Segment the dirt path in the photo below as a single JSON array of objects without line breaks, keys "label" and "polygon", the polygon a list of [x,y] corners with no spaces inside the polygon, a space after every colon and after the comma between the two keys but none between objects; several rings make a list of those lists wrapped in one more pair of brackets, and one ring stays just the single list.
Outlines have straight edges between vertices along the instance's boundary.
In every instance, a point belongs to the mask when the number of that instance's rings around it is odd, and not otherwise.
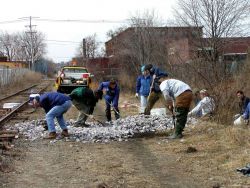
[{"label": "dirt path", "polygon": [[[240,141],[240,145],[229,142],[238,131],[232,129],[226,130],[216,125],[206,124],[195,129],[185,128],[185,137],[183,141],[177,141],[167,142],[164,137],[144,138],[131,139],[126,142],[112,142],[107,144],[95,143],[85,143],[59,141],[52,143],[47,140],[33,141],[33,142],[20,139],[16,140],[15,147],[21,151],[21,156],[16,157],[13,163],[14,170],[8,173],[0,174],[0,187],[15,188],[43,188],[58,187],[63,188],[98,187],[99,184],[105,184],[109,187],[128,187],[151,188],[160,187],[166,188],[177,187],[185,188],[206,187],[250,187],[249,179],[235,172],[236,168],[242,166],[249,160],[249,146]],[[95,110],[96,117],[100,120],[105,121],[103,100]],[[74,107],[65,115],[67,119],[76,119],[78,112]],[[44,112],[40,109],[34,114],[28,120],[44,118]],[[194,153],[186,153],[188,146],[196,147],[198,151]],[[125,111],[121,110],[123,117]],[[132,113],[131,109],[128,113]]]},{"label": "dirt path", "polygon": [[194,184],[191,177],[182,176],[182,169],[176,166],[176,160],[174,156],[168,155],[162,146],[167,144],[163,142],[159,145],[163,138],[153,139],[138,139],[127,142],[113,142],[109,144],[88,144],[64,142],[57,142],[52,144],[45,140],[43,141],[30,142],[26,141],[22,143],[25,153],[25,158],[15,162],[16,171],[8,178],[7,183],[4,187],[45,187],[97,187],[98,184],[105,183],[111,187],[201,187]]},{"label": "dirt path", "polygon": [[[134,139],[127,142],[113,142],[106,144],[95,143],[91,144],[86,144],[74,142],[69,142],[59,141],[55,143],[51,143],[46,140],[30,142],[30,141],[19,140],[24,157],[19,160],[14,160],[15,171],[9,174],[7,179],[2,184],[3,187],[17,187],[21,188],[34,187],[38,188],[57,187],[96,187],[103,182],[110,187],[193,187],[200,187],[193,182],[191,177],[183,175],[183,168],[179,168],[176,156],[168,154],[167,149],[167,144],[163,138],[159,138],[141,139]],[[99,103],[94,114],[99,114],[98,119],[105,120],[103,104]],[[75,118],[78,112],[74,107],[66,114],[66,118]],[[35,116],[35,118],[42,118],[42,111]]]}]

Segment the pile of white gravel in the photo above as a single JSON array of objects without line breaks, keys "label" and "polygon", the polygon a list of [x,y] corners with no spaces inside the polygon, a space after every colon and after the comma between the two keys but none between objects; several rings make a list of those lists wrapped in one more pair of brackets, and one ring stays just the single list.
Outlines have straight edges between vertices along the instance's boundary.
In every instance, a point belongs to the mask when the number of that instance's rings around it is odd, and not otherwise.
[{"label": "pile of white gravel", "polygon": [[[99,142],[122,141],[126,141],[130,138],[138,136],[142,136],[145,134],[159,132],[169,129],[173,129],[173,120],[171,116],[154,116],[136,115],[134,116],[130,116],[113,121],[105,126],[101,126],[101,124],[94,122],[88,122],[90,125],[90,127],[74,127],[75,120],[71,120],[67,121],[68,131],[69,129],[70,137],[68,138],[64,138],[63,140],[69,141],[84,142]],[[11,130],[16,130],[27,139],[33,141],[33,140],[42,139],[48,134],[48,131],[45,131],[43,127],[47,122],[43,119],[39,119],[41,120],[36,120],[24,122],[13,125],[8,125],[4,128]],[[194,124],[198,121],[193,118],[189,118],[188,121],[189,124]],[[58,134],[62,131],[56,122],[56,127]],[[63,139],[59,135],[57,140]]]}]

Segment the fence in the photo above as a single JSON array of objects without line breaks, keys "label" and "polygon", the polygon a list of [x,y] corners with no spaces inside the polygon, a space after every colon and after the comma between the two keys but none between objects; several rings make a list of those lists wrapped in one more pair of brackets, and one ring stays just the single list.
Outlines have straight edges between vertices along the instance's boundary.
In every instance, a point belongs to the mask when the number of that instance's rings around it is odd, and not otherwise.
[{"label": "fence", "polygon": [[28,70],[29,69],[19,68],[9,68],[4,66],[0,66],[0,87],[1,87],[8,84],[12,82],[14,82],[18,79],[20,79],[20,76],[24,75]]}]

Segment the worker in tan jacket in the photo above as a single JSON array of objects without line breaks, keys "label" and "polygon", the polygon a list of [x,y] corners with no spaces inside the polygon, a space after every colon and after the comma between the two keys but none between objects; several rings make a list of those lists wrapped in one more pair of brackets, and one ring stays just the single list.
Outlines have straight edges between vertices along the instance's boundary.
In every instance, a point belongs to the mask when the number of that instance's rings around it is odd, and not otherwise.
[{"label": "worker in tan jacket", "polygon": [[[176,120],[176,124],[174,132],[174,134],[167,138],[172,139],[182,138],[183,137],[182,133],[185,127],[186,121],[187,121],[187,117],[192,100],[193,94],[192,96],[192,91],[189,85],[179,80],[170,78],[168,77],[164,77],[159,80],[160,84],[160,89],[166,101],[167,101],[168,109],[175,114]],[[175,109],[173,109],[173,104],[175,105]]]}]

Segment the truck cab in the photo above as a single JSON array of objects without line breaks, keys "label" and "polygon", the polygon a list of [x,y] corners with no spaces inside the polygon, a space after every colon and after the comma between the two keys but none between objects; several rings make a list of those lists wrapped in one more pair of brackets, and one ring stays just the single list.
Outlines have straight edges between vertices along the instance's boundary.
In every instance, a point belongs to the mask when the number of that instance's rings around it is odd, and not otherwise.
[{"label": "truck cab", "polygon": [[58,92],[67,93],[67,94],[71,93],[71,91],[78,87],[89,87],[91,80],[92,75],[89,73],[86,67],[78,66],[65,66],[60,70],[56,79],[55,87]]}]

